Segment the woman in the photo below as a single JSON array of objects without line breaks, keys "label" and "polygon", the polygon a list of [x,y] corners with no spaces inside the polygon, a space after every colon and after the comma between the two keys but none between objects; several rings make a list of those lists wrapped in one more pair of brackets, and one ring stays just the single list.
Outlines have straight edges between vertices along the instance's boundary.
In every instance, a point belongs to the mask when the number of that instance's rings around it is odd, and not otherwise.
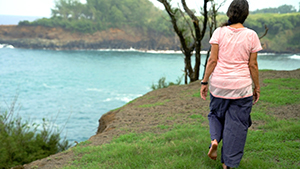
[{"label": "woman", "polygon": [[[228,22],[215,30],[210,41],[211,47],[211,54],[207,64],[205,75],[201,83],[201,98],[206,99],[208,88],[208,81],[209,79],[210,100],[210,112],[208,116],[210,128],[211,144],[208,155],[211,159],[216,160],[218,144],[222,139],[223,141],[221,160],[223,164],[223,168],[238,167],[242,157],[248,128],[251,124],[250,114],[252,106],[259,100],[260,92],[257,58],[257,52],[262,49],[258,36],[254,31],[244,27],[243,24],[249,13],[249,6],[247,0],[233,0],[227,11],[227,15],[229,18]],[[254,84],[254,91],[252,88],[252,80]]]}]

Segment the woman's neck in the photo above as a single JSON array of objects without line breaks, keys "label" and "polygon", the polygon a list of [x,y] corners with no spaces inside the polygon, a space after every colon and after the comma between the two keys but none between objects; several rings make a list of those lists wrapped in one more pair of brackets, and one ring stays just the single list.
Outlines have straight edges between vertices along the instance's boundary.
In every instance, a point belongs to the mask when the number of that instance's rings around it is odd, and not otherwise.
[{"label": "woman's neck", "polygon": [[239,28],[244,28],[243,24],[239,23],[234,24],[228,26],[230,26],[230,27],[238,29]]}]

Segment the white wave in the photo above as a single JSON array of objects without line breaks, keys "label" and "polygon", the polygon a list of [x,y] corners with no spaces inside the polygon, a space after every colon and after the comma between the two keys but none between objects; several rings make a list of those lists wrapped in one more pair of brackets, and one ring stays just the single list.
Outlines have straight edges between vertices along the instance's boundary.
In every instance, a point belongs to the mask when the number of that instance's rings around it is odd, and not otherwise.
[{"label": "white wave", "polygon": [[132,51],[137,51],[137,50],[133,48],[128,48],[130,49],[98,49],[98,51],[119,51],[123,52]]},{"label": "white wave", "polygon": [[106,98],[108,99],[103,100],[103,102],[108,102],[112,100],[111,98]]},{"label": "white wave", "polygon": [[9,48],[14,49],[14,46],[11,45],[7,45],[6,48]]},{"label": "white wave", "polygon": [[43,83],[43,86],[46,88],[52,89],[55,88],[55,87],[47,85],[46,83]]},{"label": "white wave", "polygon": [[298,55],[293,55],[288,58],[292,59],[300,59],[300,56]]},{"label": "white wave", "polygon": [[115,98],[116,100],[126,102],[126,103],[131,101],[135,98],[131,97],[119,97]]},{"label": "white wave", "polygon": [[[98,49],[98,51],[112,51],[127,52],[137,52],[146,53],[161,54],[182,54],[182,51],[178,50],[137,50],[131,47],[132,48],[126,49]],[[199,53],[203,54],[207,54],[207,51],[202,51]]]},{"label": "white wave", "polygon": [[89,88],[85,90],[90,91],[102,92],[104,90],[102,89],[93,88]]},{"label": "white wave", "polygon": [[138,97],[143,96],[141,95],[128,94],[130,95],[123,94],[125,95],[117,95],[116,97],[108,98],[104,100],[103,101],[103,102],[118,101],[126,102],[126,103],[131,101]]},{"label": "white wave", "polygon": [[200,54],[207,54],[209,52],[207,51],[200,51]]},{"label": "white wave", "polygon": [[[137,51],[147,53],[162,54],[182,54],[182,51],[170,50],[139,50]],[[207,51],[202,51],[199,53],[203,54],[207,54]]]},{"label": "white wave", "polygon": [[0,49],[3,48],[7,48],[14,49],[14,46],[7,44],[0,44]]},{"label": "white wave", "polygon": [[182,54],[182,52],[181,51],[169,50],[139,50],[139,52],[149,53],[160,54]]},{"label": "white wave", "polygon": [[258,53],[258,55],[275,55],[275,53]]}]

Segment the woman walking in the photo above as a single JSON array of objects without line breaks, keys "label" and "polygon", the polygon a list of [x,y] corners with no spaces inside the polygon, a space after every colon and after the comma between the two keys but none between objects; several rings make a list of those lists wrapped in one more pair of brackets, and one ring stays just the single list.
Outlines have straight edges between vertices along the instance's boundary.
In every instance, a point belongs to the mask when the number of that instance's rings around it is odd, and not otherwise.
[{"label": "woman walking", "polygon": [[[216,161],[218,144],[222,139],[223,143],[221,151],[221,161],[223,164],[223,168],[233,168],[238,167],[243,155],[248,128],[251,124],[250,114],[252,106],[259,100],[260,92],[257,58],[257,52],[262,49],[257,33],[252,30],[244,27],[243,24],[249,14],[249,6],[247,0],[233,0],[227,11],[228,22],[215,30],[210,40],[211,48],[211,54],[207,64],[205,75],[201,83],[201,96],[205,101],[208,90],[208,82],[209,80],[210,100],[210,112],[208,116],[210,129],[211,141],[211,145],[207,156]],[[252,89],[252,81],[254,84],[254,89]]]}]

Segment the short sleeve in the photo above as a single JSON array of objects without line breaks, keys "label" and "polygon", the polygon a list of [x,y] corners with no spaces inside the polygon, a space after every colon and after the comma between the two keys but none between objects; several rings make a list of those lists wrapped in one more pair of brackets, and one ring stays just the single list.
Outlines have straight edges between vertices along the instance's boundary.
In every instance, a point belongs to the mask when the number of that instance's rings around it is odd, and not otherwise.
[{"label": "short sleeve", "polygon": [[213,34],[209,42],[211,44],[219,44],[219,41],[220,29],[221,31],[220,27],[216,29]]},{"label": "short sleeve", "polygon": [[252,44],[251,53],[255,53],[263,49],[261,45],[261,43],[258,36],[256,32],[253,32]]}]

